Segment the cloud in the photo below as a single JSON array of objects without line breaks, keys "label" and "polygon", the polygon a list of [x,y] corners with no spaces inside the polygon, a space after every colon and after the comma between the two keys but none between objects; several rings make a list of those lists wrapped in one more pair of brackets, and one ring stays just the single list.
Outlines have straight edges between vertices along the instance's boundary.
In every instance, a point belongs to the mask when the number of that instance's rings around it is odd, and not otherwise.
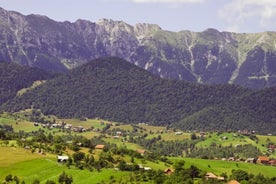
[{"label": "cloud", "polygon": [[276,16],[276,1],[274,0],[232,0],[232,1],[224,5],[224,7],[218,12],[221,19],[225,20],[226,21],[228,25],[228,30],[226,31],[240,31],[240,29],[251,21],[252,22],[258,26],[263,28],[264,29],[269,29],[274,25],[273,20],[275,20]]},{"label": "cloud", "polygon": [[201,3],[205,1],[206,0],[131,0],[132,2],[137,3],[165,3],[169,4],[174,3]]}]

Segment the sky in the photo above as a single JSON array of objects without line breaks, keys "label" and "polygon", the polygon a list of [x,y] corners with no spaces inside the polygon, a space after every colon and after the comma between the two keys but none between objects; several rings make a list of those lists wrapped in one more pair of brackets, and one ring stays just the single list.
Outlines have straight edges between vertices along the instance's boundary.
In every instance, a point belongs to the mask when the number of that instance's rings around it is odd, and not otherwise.
[{"label": "sky", "polygon": [[0,7],[5,9],[19,12],[25,15],[34,14],[46,15],[48,17],[57,21],[66,21],[74,22],[78,19],[83,19],[96,22],[100,19],[105,18],[115,20],[123,21],[131,25],[138,23],[145,23],[158,24],[164,30],[174,31],[189,30],[199,32],[206,30],[208,28],[213,28],[222,31],[227,31],[241,33],[253,33],[267,31],[276,31],[276,17],[276,0],[0,0]]}]

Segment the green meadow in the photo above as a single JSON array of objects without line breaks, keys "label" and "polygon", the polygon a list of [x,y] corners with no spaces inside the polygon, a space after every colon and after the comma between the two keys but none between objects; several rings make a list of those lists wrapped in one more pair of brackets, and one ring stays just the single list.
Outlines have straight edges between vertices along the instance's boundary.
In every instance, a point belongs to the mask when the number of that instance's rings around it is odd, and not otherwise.
[{"label": "green meadow", "polygon": [[260,173],[267,177],[275,177],[276,175],[276,167],[248,163],[238,162],[233,162],[217,160],[207,160],[203,159],[187,158],[172,158],[173,161],[182,160],[186,161],[185,162],[185,167],[187,168],[193,165],[207,172],[212,172],[218,175],[222,174],[223,173],[227,173],[229,176],[234,168],[236,170],[240,169],[252,174],[256,175]]},{"label": "green meadow", "polygon": [[[72,183],[84,184],[88,183],[95,184],[102,181],[109,182],[111,177],[114,182],[123,181],[130,176],[130,172],[124,172],[113,169],[103,169],[99,172],[95,170],[91,171],[85,170],[80,170],[73,167],[69,168],[64,165],[57,162],[56,160],[56,156],[49,154],[43,155],[36,153],[31,153],[31,151],[22,148],[8,147],[0,147],[1,156],[0,159],[0,181],[3,181],[8,174],[17,175],[21,181],[23,180],[27,183],[32,183],[35,179],[39,179],[43,184],[48,180],[52,180],[57,182],[59,176],[63,171],[67,174],[73,176],[74,182]],[[240,169],[256,175],[260,173],[267,177],[274,177],[276,172],[276,167],[236,162],[232,162],[216,160],[209,160],[189,158],[181,158],[169,158],[174,162],[181,160],[185,160],[185,167],[187,168],[193,165],[207,172],[212,172],[218,175],[224,173],[231,174],[232,169]],[[135,162],[156,170],[160,169],[163,170],[169,167],[162,162],[154,162],[135,159]],[[131,158],[125,155],[124,159],[129,163]]]},{"label": "green meadow", "polygon": [[25,181],[25,183],[32,183],[35,179],[39,179],[43,184],[48,180],[52,180],[57,182],[59,176],[64,170],[66,174],[73,176],[74,183],[81,184],[86,184],[88,183],[95,184],[102,181],[109,181],[110,177],[114,178],[114,180],[125,180],[123,179],[130,174],[127,172],[116,171],[115,169],[104,169],[99,172],[95,170],[93,172],[86,170],[80,170],[73,167],[68,168],[63,164],[58,163],[55,155],[47,154],[43,155],[36,153],[31,153],[31,151],[22,148],[8,147],[0,147],[1,156],[0,159],[0,182],[4,181],[6,176],[10,174],[19,177],[20,181]]},{"label": "green meadow", "polygon": [[[39,154],[30,150],[17,147],[17,142],[11,139],[7,145],[1,140],[0,153],[0,183],[5,180],[5,177],[10,174],[17,177],[26,183],[32,183],[35,179],[39,179],[42,184],[49,180],[58,181],[58,177],[63,171],[67,174],[73,177],[74,183],[81,184],[94,184],[103,182],[112,183],[117,183],[129,180],[131,172],[119,171],[114,168],[110,169],[102,169],[99,173],[95,168],[92,172],[86,169],[82,170],[78,169],[73,166],[69,168],[65,165],[57,162],[56,155],[47,153],[45,155]],[[84,121],[77,119],[57,119],[57,122],[63,121],[74,126],[82,126],[85,128],[95,128],[98,130],[80,133],[74,132],[69,133],[72,135],[81,135],[89,139],[93,137],[102,135],[104,141],[115,144],[119,147],[122,146],[132,150],[145,149],[140,145],[126,141],[122,142],[123,137],[116,138],[109,132],[118,129],[124,130],[130,134],[136,126],[137,129],[136,136],[147,134],[146,140],[156,137],[160,137],[164,141],[191,139],[191,133],[184,132],[178,136],[173,130],[167,130],[166,127],[145,125],[138,125],[134,126],[125,124],[121,124],[114,126],[110,126],[109,130],[104,135],[100,132],[109,124],[115,124],[112,122],[95,119],[87,119]],[[186,169],[193,165],[206,172],[212,172],[218,175],[225,173],[229,176],[233,169],[240,169],[255,175],[262,174],[267,177],[276,177],[276,167],[239,162],[232,162],[217,160],[213,160],[177,157],[167,157],[173,163],[180,160],[184,160]],[[250,144],[260,149],[264,155],[267,150],[267,144],[272,143],[276,144],[276,136],[260,135],[256,135],[257,139],[253,140],[248,136],[241,135],[237,133],[206,133],[203,139],[196,144],[196,147],[208,148],[213,144],[224,146],[231,146]],[[22,131],[29,132],[41,129],[45,130],[46,135],[51,132],[54,135],[63,135],[68,134],[59,129],[43,129],[41,125],[35,127],[33,122],[25,120],[7,116],[0,116],[0,125],[12,125],[15,132]],[[160,161],[151,161],[143,159],[134,158],[134,163],[141,164],[145,167],[149,167],[155,170],[161,169],[172,168],[173,166]],[[119,158],[124,160],[129,164],[133,158],[128,155],[115,155],[114,158]],[[102,150],[93,150],[93,157],[98,160]],[[88,154],[90,149],[81,147],[80,151]],[[67,148],[66,153],[71,155],[75,152]],[[276,158],[275,152],[269,156]],[[201,137],[199,133],[196,133],[197,137]]]}]

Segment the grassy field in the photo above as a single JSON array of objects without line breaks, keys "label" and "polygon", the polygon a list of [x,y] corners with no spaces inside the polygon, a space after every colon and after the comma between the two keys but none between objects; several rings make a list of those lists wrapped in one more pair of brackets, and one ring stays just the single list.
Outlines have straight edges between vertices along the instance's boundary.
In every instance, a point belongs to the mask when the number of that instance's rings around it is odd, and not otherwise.
[{"label": "grassy field", "polygon": [[268,144],[266,143],[271,142],[275,144],[276,144],[276,136],[261,135],[257,135],[258,140],[259,138],[259,143],[262,144]]},{"label": "grassy field", "polygon": [[110,130],[117,129],[121,129],[127,131],[132,131],[133,129],[134,128],[130,125],[120,125],[118,126],[112,126],[111,125]]},{"label": "grassy field", "polygon": [[26,149],[13,147],[0,147],[0,151],[1,155],[0,160],[0,166],[1,170],[4,168],[8,167],[16,163],[28,160],[38,159],[49,158],[56,158],[52,155],[44,155],[33,153],[31,153],[31,151]]},{"label": "grassy field", "polygon": [[[95,128],[99,128],[100,130],[106,126],[106,124],[108,121],[93,119],[88,119],[84,121],[77,119],[58,119],[58,121],[63,121],[68,124],[71,124],[73,126],[83,126],[85,128],[89,128],[93,127]],[[102,122],[104,123],[101,123]]]},{"label": "grassy field", "polygon": [[[16,145],[16,141],[9,140],[8,147],[0,147],[0,184],[8,174],[16,175],[27,183],[32,183],[34,179],[39,179],[44,184],[48,178],[57,182],[58,176],[64,171],[68,174],[73,176],[74,182],[79,184],[86,183],[98,183],[102,181],[109,182],[111,177],[117,182],[120,180],[125,180],[131,173],[118,171],[114,169],[103,169],[101,172],[75,169],[74,167],[68,168],[64,165],[57,163],[56,159],[56,155],[47,154],[43,155],[36,153],[32,153],[28,150],[11,146]],[[218,160],[208,160],[189,158],[170,158],[174,161],[184,159],[186,168],[194,165],[207,172],[212,172],[218,175],[225,172],[229,175],[233,169],[240,169],[256,175],[260,173],[268,177],[276,176],[276,167],[236,162],[230,162]],[[258,140],[252,140],[247,136],[239,135],[236,133],[224,133],[220,134],[214,133],[207,133],[204,140],[196,144],[197,147],[208,147],[212,144],[226,146],[233,145],[231,146],[250,144],[257,147],[265,154],[267,150],[266,145],[270,142],[276,144],[276,136],[257,135]],[[148,139],[155,137],[161,136],[162,140],[178,140],[191,139],[191,133],[184,132],[180,135],[176,135],[174,131],[167,131],[166,127],[156,127],[148,125],[136,125],[141,128],[136,133],[143,135],[146,133]],[[22,130],[26,132],[35,131],[41,129],[45,130],[46,134],[50,132],[54,135],[66,135],[59,129],[43,129],[42,126],[34,126],[33,122],[22,120],[17,120],[13,117],[3,116],[0,119],[0,125],[12,125],[15,132]],[[112,124],[112,122],[94,119],[88,119],[84,121],[76,119],[58,119],[56,122],[63,121],[74,126],[82,126],[86,128],[95,128],[101,130],[108,124]],[[110,135],[106,134],[103,139],[107,142],[115,144],[119,146],[125,146],[129,149],[135,150],[143,148],[137,144],[126,142],[122,142],[121,138],[117,139]],[[135,162],[156,170],[159,169],[163,170],[169,166],[161,162],[153,162],[135,158]],[[90,132],[76,133],[72,131],[71,135],[81,135],[90,138],[101,135],[101,132]],[[129,132],[133,132],[133,126],[124,124],[116,126],[111,126],[110,130],[118,128]],[[94,150],[95,160],[99,157],[101,150]],[[126,155],[122,157],[125,161],[130,162],[131,157]],[[81,148],[81,152],[88,153],[89,148]],[[73,150],[67,150],[67,153],[73,154]],[[271,155],[276,159],[276,151]]]},{"label": "grassy field", "polygon": [[45,154],[47,155],[41,155],[37,153],[31,153],[30,150],[26,150],[21,148],[7,147],[0,147],[1,156],[0,159],[0,182],[4,181],[5,177],[9,174],[18,176],[21,181],[24,180],[27,184],[32,183],[35,179],[39,179],[43,184],[48,180],[53,180],[57,182],[59,175],[64,171],[73,177],[74,181],[73,183],[81,184],[85,184],[89,183],[94,184],[103,181],[109,181],[110,176],[113,176],[115,180],[123,180],[130,174],[127,172],[120,172],[113,169],[104,169],[100,172],[95,171],[91,172],[87,170],[81,170],[73,168],[68,168],[64,165],[57,163],[55,155]]},{"label": "grassy field", "polygon": [[5,124],[10,125],[16,122],[17,121],[11,118],[4,117],[0,117],[0,123],[4,125]]},{"label": "grassy field", "polygon": [[[35,179],[39,179],[43,184],[48,180],[52,180],[57,182],[59,176],[63,171],[72,176],[75,181],[72,183],[84,184],[88,183],[95,184],[102,181],[109,182],[111,177],[114,177],[115,183],[120,180],[124,180],[129,177],[130,172],[123,172],[112,169],[104,169],[100,172],[95,171],[91,172],[87,170],[81,170],[73,168],[68,168],[62,164],[57,163],[56,156],[51,154],[41,155],[37,153],[31,153],[30,150],[26,150],[21,148],[7,147],[0,147],[1,156],[0,159],[0,181],[3,181],[8,174],[17,175],[21,181],[23,180],[27,183],[32,183]],[[260,173],[268,177],[274,177],[276,172],[276,167],[244,163],[215,160],[208,160],[189,158],[171,158],[172,161],[183,160],[185,161],[185,167],[187,168],[193,165],[207,172],[212,172],[218,175],[225,172],[230,176],[232,169],[240,169],[256,175]],[[135,158],[135,162],[144,166],[150,167],[155,170],[159,169],[163,170],[168,167],[164,163],[160,162],[143,161]],[[130,156],[124,156],[124,159],[128,162],[130,162]]]},{"label": "grassy field", "polygon": [[207,172],[212,172],[218,175],[225,172],[229,175],[230,175],[232,170],[235,169],[240,169],[252,174],[256,175],[260,173],[268,177],[275,177],[276,175],[276,167],[262,165],[246,163],[236,162],[232,162],[217,160],[209,160],[190,158],[174,158],[171,160],[175,161],[180,160],[184,160],[185,162],[185,167],[189,168],[192,164],[193,165]]},{"label": "grassy field", "polygon": [[120,146],[124,146],[129,149],[135,150],[142,149],[142,147],[137,144],[128,142],[122,142],[120,138],[119,139],[115,139],[111,136],[109,137],[108,137],[104,139],[106,142],[113,143],[120,147]]},{"label": "grassy field", "polygon": [[0,117],[0,125],[11,125],[16,133],[17,132],[19,131],[19,130],[27,132],[35,131],[39,129],[40,128],[42,127],[35,127],[33,122],[31,122],[24,120],[17,120],[11,117]]},{"label": "grassy field", "polygon": [[81,170],[73,168],[68,169],[66,166],[58,164],[55,160],[49,159],[34,159],[15,164],[10,167],[4,169],[0,169],[0,177],[3,182],[5,176],[12,173],[14,175],[18,176],[20,180],[24,180],[27,183],[32,183],[36,179],[40,179],[41,183],[45,183],[48,180],[58,181],[58,177],[63,171],[67,174],[72,176],[74,181],[73,183],[82,184],[86,184],[88,183],[95,184],[102,181],[108,181],[111,176],[118,180],[122,179],[130,173],[125,172],[117,171],[113,169],[104,169],[100,172],[95,171],[91,172],[87,170]]},{"label": "grassy field", "polygon": [[205,140],[198,143],[197,146],[202,147],[209,147],[212,143],[216,143],[218,145],[227,146],[231,145],[235,146],[236,145],[253,144],[255,143],[254,141],[245,136],[239,136],[235,133],[223,133],[219,135],[215,134],[217,133],[213,133],[205,136],[206,139]]},{"label": "grassy field", "polygon": [[[264,154],[266,153],[267,149],[266,144],[267,146],[268,140],[267,142],[268,138],[272,143],[276,144],[276,136],[271,136],[257,135],[258,141],[255,141],[251,139],[247,136],[241,135],[239,135],[235,133],[223,133],[219,135],[215,134],[217,133],[213,133],[205,136],[206,139],[196,144],[197,147],[208,147],[213,143],[215,143],[217,145],[228,146],[233,145],[231,146],[241,145],[250,144],[256,147]],[[276,152],[275,152],[270,156],[272,157],[276,157]],[[227,138],[228,139],[223,139],[223,138]]]}]

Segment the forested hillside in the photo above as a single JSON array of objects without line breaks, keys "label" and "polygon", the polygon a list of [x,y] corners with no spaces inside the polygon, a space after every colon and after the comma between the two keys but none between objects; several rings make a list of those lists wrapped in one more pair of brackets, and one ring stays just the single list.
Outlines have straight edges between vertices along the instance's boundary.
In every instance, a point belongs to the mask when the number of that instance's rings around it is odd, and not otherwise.
[{"label": "forested hillside", "polygon": [[111,120],[130,123],[147,122],[152,124],[173,125],[180,128],[195,129],[237,129],[241,128],[252,129],[257,129],[263,132],[269,127],[268,132],[272,127],[276,127],[275,116],[276,92],[275,88],[271,88],[261,91],[253,91],[236,86],[226,85],[209,86],[205,85],[197,85],[181,81],[161,79],[119,58],[105,58],[95,60],[71,71],[67,74],[55,78],[2,106],[3,110],[14,112],[23,109],[33,107],[39,109],[45,114],[52,114],[62,117],[87,117],[91,118],[98,117]]},{"label": "forested hillside", "polygon": [[23,66],[12,63],[4,62],[0,62],[0,105],[4,102],[15,97],[18,90],[22,89],[23,88],[30,87],[34,81],[41,80],[45,80],[53,77],[55,75],[40,69],[27,67],[28,66]]}]

